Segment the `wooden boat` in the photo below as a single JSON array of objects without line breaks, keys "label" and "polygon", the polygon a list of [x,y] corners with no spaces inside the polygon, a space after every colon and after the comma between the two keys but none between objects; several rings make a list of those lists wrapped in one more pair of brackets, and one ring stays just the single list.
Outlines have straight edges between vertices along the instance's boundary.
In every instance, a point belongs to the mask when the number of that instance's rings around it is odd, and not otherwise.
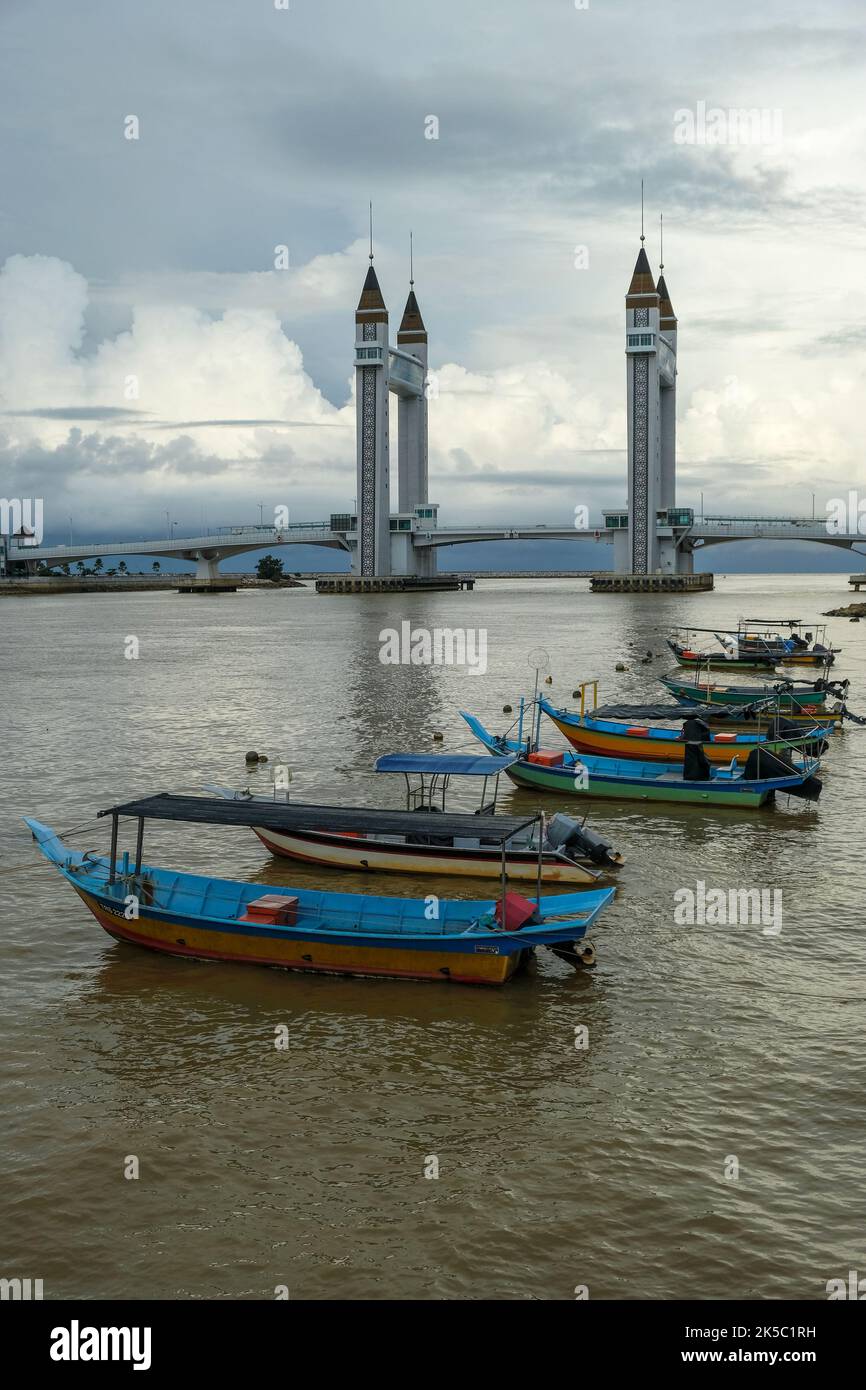
[{"label": "wooden boat", "polygon": [[[829,682],[822,680],[811,682],[778,681],[771,684],[741,686],[716,683],[695,674],[694,679],[680,680],[674,677],[661,678],[661,683],[669,692],[684,703],[706,705],[710,717],[714,706],[735,707],[747,707],[767,701],[788,719],[812,724],[816,722],[827,723],[843,716],[849,681]],[[834,701],[831,707],[827,702],[831,695]]]},{"label": "wooden boat", "polygon": [[[808,666],[829,669],[839,651],[826,645],[826,626],[818,625],[816,637],[812,631],[802,632],[802,620],[766,620],[740,619],[735,630],[715,629],[676,629],[667,644],[680,665],[692,668],[759,669],[772,670],[780,666]],[[692,640],[699,635],[712,635],[718,647],[699,651]]]},{"label": "wooden boat", "polygon": [[820,795],[822,785],[816,774],[820,764],[817,759],[787,762],[777,755],[754,748],[744,765],[719,766],[705,764],[706,777],[686,779],[682,765],[581,755],[569,750],[546,750],[490,733],[474,715],[460,712],[475,736],[495,756],[518,750],[523,755],[505,771],[514,783],[538,791],[617,800],[722,806],[735,809],[753,809],[773,801],[777,792],[814,800]]},{"label": "wooden boat", "polygon": [[[505,865],[510,880],[575,883],[590,884],[601,878],[599,867],[619,866],[624,860],[611,846],[571,817],[557,816],[548,824],[542,811],[531,820],[496,817],[496,794],[499,776],[516,758],[516,753],[493,760],[487,755],[388,754],[376,760],[376,773],[402,774],[406,783],[406,808],[401,813],[366,807],[337,808],[275,800],[276,794],[256,794],[217,786],[208,788],[227,800],[285,808],[279,825],[252,828],[272,854],[329,867],[365,871],[500,878],[502,869],[501,832],[511,832],[505,842]],[[447,790],[454,777],[482,780],[481,803],[475,814],[449,813],[446,802]],[[418,816],[422,811],[435,814],[434,832],[419,829]],[[331,822],[336,809],[338,826],[351,822],[349,828],[335,828]],[[492,801],[487,799],[487,785],[493,779]],[[489,823],[494,817],[497,830],[491,835]]]},{"label": "wooden boat", "polygon": [[805,666],[830,668],[840,650],[827,646],[826,625],[818,625],[814,631],[806,631],[803,620],[773,620],[744,618],[739,620],[736,636],[741,654],[764,653],[774,656],[778,665],[791,666]]},{"label": "wooden boat", "polygon": [[[224,824],[250,824],[250,815],[263,816],[263,808],[191,797],[160,795],[113,807],[99,814],[112,816],[111,848],[108,857],[68,849],[48,826],[28,817],[26,822],[45,857],[53,862],[105,930],[115,939],[171,955],[202,960],[265,965],[296,971],[478,984],[503,984],[539,945],[578,966],[593,959],[584,935],[616,893],[614,888],[528,900],[504,889],[499,900],[409,899],[271,887],[156,868],[142,863],[143,825],[149,819]],[[119,817],[132,816],[139,823],[135,856],[116,857]]]},{"label": "wooden boat", "polygon": [[696,669],[704,669],[721,667],[731,670],[764,670],[770,672],[775,671],[777,663],[773,655],[766,653],[759,654],[745,653],[741,656],[733,657],[727,656],[724,650],[712,651],[700,651],[672,637],[666,641],[678,664],[684,667]]},{"label": "wooden boat", "polygon": [[[703,727],[709,734],[708,740],[702,737],[703,709],[693,706],[605,706],[582,714],[555,707],[541,696],[537,704],[578,751],[598,756],[633,758],[645,761],[682,762],[689,743],[697,742],[711,763],[730,763],[732,756],[746,756],[756,745],[776,753],[796,749],[811,757],[825,752],[832,727],[813,726],[807,729],[795,726],[776,737],[771,733],[718,730],[714,732]],[[683,726],[679,729],[652,726],[652,720],[677,721]],[[738,711],[731,711],[732,720]],[[615,713],[621,717],[606,717]]]}]

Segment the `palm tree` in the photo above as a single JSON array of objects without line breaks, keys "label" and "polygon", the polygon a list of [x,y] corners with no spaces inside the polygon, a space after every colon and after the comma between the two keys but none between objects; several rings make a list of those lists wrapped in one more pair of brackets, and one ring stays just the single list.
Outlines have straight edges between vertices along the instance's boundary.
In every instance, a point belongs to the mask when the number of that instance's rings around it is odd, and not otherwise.
[{"label": "palm tree", "polygon": [[122,575],[127,575],[127,566],[125,561],[121,560],[118,565],[118,572]]},{"label": "palm tree", "polygon": [[160,565],[159,561],[154,561],[152,566],[152,570],[154,574],[159,574],[160,570]]},{"label": "palm tree", "polygon": [[94,563],[93,570],[94,574],[98,574],[102,572],[103,567],[103,563],[101,558],[97,558]]}]

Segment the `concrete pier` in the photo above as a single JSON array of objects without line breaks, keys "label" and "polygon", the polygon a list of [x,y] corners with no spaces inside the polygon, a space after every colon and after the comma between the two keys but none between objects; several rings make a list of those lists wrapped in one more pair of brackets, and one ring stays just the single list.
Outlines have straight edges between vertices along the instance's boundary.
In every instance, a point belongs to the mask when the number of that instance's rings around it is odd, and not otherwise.
[{"label": "concrete pier", "polygon": [[590,586],[592,593],[667,593],[704,592],[713,590],[714,586],[713,574],[709,572],[704,573],[651,575],[647,574],[620,574],[612,573],[596,574],[591,578]]},{"label": "concrete pier", "polygon": [[318,578],[316,582],[316,592],[320,594],[353,594],[372,593],[450,591],[474,588],[474,578],[439,576],[425,577],[406,575],[390,575],[365,577],[352,574]]}]

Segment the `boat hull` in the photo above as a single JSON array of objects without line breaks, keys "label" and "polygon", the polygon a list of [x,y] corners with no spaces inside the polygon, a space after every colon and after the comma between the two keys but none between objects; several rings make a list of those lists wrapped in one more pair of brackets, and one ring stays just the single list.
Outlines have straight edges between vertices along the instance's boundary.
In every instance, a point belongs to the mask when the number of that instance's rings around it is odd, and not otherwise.
[{"label": "boat hull", "polygon": [[[801,650],[785,651],[782,647],[771,647],[767,654],[780,666],[788,666],[818,668],[828,667],[834,664],[838,649],[828,650],[822,652],[811,650]],[[740,655],[747,659],[759,657],[763,648],[761,645],[751,647],[747,644],[740,644]]]},{"label": "boat hull", "polygon": [[665,678],[660,682],[684,703],[732,706],[747,705],[766,699],[773,699],[786,718],[802,718],[820,722],[825,716],[826,691],[817,691],[801,697],[788,693],[777,693],[770,687],[755,687],[753,692],[713,683],[702,684]]},{"label": "boat hull", "polygon": [[686,784],[682,782],[658,783],[647,779],[631,780],[589,772],[585,778],[576,777],[576,770],[541,766],[524,760],[507,769],[507,775],[518,785],[567,795],[626,801],[725,806],[739,808],[758,808],[773,798],[775,792],[757,786],[753,791],[740,782],[725,785],[712,783]]},{"label": "boat hull", "polygon": [[717,654],[704,654],[693,656],[688,656],[674,650],[675,659],[680,666],[691,669],[720,669],[752,671],[756,670],[773,671],[777,663],[773,660],[762,659],[757,657],[729,659],[721,652]]},{"label": "boat hull", "polygon": [[202,961],[264,966],[295,972],[363,977],[380,977],[473,985],[502,985],[526,962],[532,948],[503,955],[490,945],[469,954],[317,941],[289,937],[277,938],[186,922],[168,922],[143,915],[134,921],[126,921],[121,909],[75,886],[79,896],[105,931],[115,940],[163,954]]},{"label": "boat hull", "polygon": [[[253,826],[257,836],[274,855],[321,866],[368,872],[435,874],[473,878],[501,879],[502,857],[494,847],[489,853],[450,846],[422,846],[400,843],[386,843],[347,835],[287,832]],[[542,855],[541,881],[580,884],[595,883],[599,873],[579,864],[570,864],[553,855]],[[528,851],[506,854],[506,869],[509,880],[536,882],[538,877],[538,854]]]}]

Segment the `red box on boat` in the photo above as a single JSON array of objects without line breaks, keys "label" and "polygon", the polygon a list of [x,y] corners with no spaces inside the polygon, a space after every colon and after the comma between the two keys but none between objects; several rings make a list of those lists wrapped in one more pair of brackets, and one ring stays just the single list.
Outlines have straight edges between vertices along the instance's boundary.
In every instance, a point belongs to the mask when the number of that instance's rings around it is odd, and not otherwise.
[{"label": "red box on boat", "polygon": [[[515,932],[537,916],[537,903],[529,900],[516,893],[509,892],[504,895],[505,919],[504,926],[507,931]],[[503,900],[499,899],[496,906],[495,915],[497,922],[502,925]]]},{"label": "red box on boat", "polygon": [[563,760],[563,752],[538,750],[530,753],[527,760],[532,763],[539,764],[545,766],[556,766],[561,764]]},{"label": "red box on boat", "polygon": [[291,925],[295,923],[299,901],[296,896],[272,894],[267,894],[248,903],[246,912],[236,920],[254,922],[266,925]]}]

